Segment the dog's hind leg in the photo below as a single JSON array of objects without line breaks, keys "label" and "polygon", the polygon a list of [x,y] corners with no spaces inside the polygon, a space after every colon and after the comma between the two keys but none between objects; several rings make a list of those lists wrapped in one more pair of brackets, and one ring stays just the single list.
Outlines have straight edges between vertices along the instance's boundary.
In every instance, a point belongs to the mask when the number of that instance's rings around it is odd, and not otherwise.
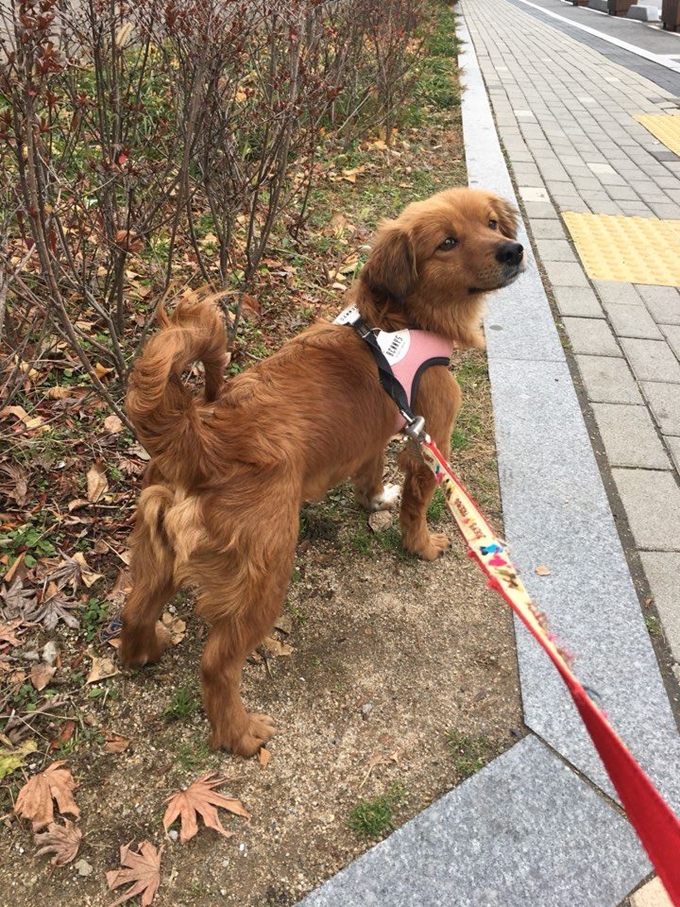
[{"label": "dog's hind leg", "polygon": [[224,747],[244,757],[252,756],[276,731],[269,715],[246,712],[240,693],[242,669],[247,655],[256,648],[271,629],[281,609],[293,567],[296,531],[288,532],[284,523],[277,523],[275,532],[280,533],[277,543],[259,551],[265,560],[258,559],[264,567],[256,568],[249,562],[247,548],[240,566],[241,578],[225,576],[221,585],[210,572],[204,575],[197,608],[211,624],[201,663],[204,706],[212,729],[210,744],[215,748]]},{"label": "dog's hind leg", "polygon": [[120,653],[121,661],[127,666],[139,666],[157,661],[167,647],[169,640],[168,632],[156,624],[163,608],[176,591],[174,579],[174,553],[162,527],[163,508],[173,499],[170,491],[162,486],[150,486],[143,494],[138,508],[136,525],[131,539],[133,587],[123,611]]},{"label": "dog's hind leg", "polygon": [[400,492],[400,486],[393,484],[384,484],[383,480],[384,466],[384,454],[382,450],[379,454],[367,460],[353,478],[356,499],[361,506],[370,512],[392,509],[397,503]]}]

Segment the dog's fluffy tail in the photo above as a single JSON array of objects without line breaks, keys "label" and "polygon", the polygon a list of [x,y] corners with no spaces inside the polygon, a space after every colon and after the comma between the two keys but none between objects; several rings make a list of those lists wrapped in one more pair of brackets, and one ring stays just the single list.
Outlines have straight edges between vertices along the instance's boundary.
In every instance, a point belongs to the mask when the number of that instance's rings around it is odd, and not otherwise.
[{"label": "dog's fluffy tail", "polygon": [[195,361],[202,362],[205,372],[204,401],[209,404],[216,399],[224,381],[223,375],[226,362],[226,333],[223,320],[213,297],[181,302],[170,317],[161,309],[158,316],[163,329],[150,340],[133,367],[126,399],[126,410],[141,442],[154,457],[164,477],[182,484],[189,484],[201,478],[205,471],[205,431],[196,399],[182,381],[182,372]]}]

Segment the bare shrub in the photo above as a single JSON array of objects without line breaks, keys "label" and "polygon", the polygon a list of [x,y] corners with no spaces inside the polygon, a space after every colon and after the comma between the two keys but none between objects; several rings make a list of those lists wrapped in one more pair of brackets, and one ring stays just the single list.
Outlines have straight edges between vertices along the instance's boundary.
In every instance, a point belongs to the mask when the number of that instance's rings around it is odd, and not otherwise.
[{"label": "bare shrub", "polygon": [[144,337],[160,300],[185,284],[209,284],[225,291],[232,304],[231,332],[236,332],[241,298],[250,291],[275,227],[297,237],[303,225],[322,130],[354,137],[382,125],[389,142],[418,46],[417,29],[423,18],[420,0],[360,0],[355,4],[313,0],[1,0],[0,23],[0,353],[5,396],[9,396],[27,365],[47,356],[75,357],[100,395],[123,417],[119,407],[131,360]]}]

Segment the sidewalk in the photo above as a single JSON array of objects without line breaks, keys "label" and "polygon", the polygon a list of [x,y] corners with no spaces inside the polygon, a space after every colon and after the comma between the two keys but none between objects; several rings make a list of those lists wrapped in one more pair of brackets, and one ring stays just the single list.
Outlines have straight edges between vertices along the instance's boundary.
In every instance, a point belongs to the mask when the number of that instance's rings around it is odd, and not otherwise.
[{"label": "sidewalk", "polygon": [[[521,205],[529,267],[518,283],[495,296],[486,322],[505,532],[528,589],[546,612],[552,631],[577,654],[576,674],[598,692],[613,725],[677,813],[680,809],[680,739],[668,695],[677,703],[680,654],[680,484],[680,296],[674,269],[680,266],[680,158],[634,117],[680,113],[680,40],[638,23],[619,23],[554,0],[462,0],[463,128],[470,183],[496,191]],[[525,722],[533,733],[305,899],[305,907],[352,905],[487,907],[615,907],[632,893],[632,907],[663,907],[656,881],[636,891],[651,873],[646,857],[616,803],[612,789],[558,676],[521,626],[516,629]],[[625,232],[637,217],[670,234]],[[538,564],[549,566],[549,576],[536,575]],[[622,47],[638,42],[640,54]],[[665,687],[657,658],[667,672]],[[648,630],[657,638],[656,654]]]}]

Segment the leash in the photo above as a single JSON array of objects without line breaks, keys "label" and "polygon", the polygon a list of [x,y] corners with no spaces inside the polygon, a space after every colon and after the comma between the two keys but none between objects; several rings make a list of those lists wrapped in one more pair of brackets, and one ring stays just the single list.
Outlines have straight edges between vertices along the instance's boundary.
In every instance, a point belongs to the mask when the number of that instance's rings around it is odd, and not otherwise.
[{"label": "leash", "polygon": [[470,556],[474,557],[489,579],[489,586],[500,594],[547,653],[564,681],[622,803],[628,818],[644,847],[673,904],[680,907],[680,822],[608,721],[589,693],[571,671],[571,659],[556,643],[548,631],[545,615],[534,603],[523,585],[502,541],[497,537],[474,501],[422,427],[413,423],[404,430],[420,447],[424,461],[432,471],[445,497],[447,506],[468,546]]},{"label": "leash", "polygon": [[548,630],[546,616],[535,604],[521,581],[504,542],[496,536],[483,514],[425,430],[425,420],[412,412],[405,392],[377,341],[375,331],[354,311],[344,323],[351,325],[371,351],[377,366],[380,383],[396,405],[405,422],[402,432],[419,447],[423,460],[432,471],[444,495],[447,506],[468,547],[468,554],[475,559],[488,578],[488,586],[500,594],[548,655],[565,683],[629,819],[675,907],[680,907],[680,822],[611,725],[588,691],[573,674],[570,656],[559,647]]}]

